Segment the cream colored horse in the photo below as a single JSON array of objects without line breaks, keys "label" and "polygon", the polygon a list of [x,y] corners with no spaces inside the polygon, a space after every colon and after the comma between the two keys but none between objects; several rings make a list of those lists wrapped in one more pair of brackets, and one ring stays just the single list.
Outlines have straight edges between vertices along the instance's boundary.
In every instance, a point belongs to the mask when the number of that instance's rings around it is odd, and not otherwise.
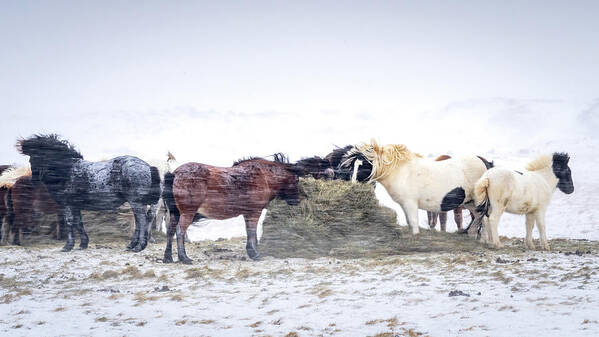
[{"label": "cream colored horse", "polygon": [[546,251],[550,249],[546,236],[545,214],[552,195],[556,188],[567,194],[574,192],[574,187],[571,176],[571,171],[568,165],[569,159],[568,155],[564,153],[555,153],[551,155],[542,155],[528,164],[525,172],[519,172],[503,168],[493,168],[489,170],[480,178],[475,187],[475,202],[479,211],[484,213],[482,239],[497,247],[501,247],[497,229],[499,220],[503,212],[526,215],[526,247],[530,249],[535,248],[532,238],[532,232],[535,222],[540,236],[541,247]]},{"label": "cream colored horse", "polygon": [[342,165],[350,168],[357,160],[362,160],[362,168],[370,167],[370,181],[376,181],[383,185],[393,200],[399,204],[402,208],[413,234],[419,233],[418,209],[436,212],[452,210],[462,205],[475,213],[474,203],[472,202],[475,183],[492,164],[481,157],[474,156],[466,157],[457,157],[442,161],[433,161],[411,151],[404,145],[380,145],[373,140],[369,143],[363,143],[357,146],[346,154]]}]

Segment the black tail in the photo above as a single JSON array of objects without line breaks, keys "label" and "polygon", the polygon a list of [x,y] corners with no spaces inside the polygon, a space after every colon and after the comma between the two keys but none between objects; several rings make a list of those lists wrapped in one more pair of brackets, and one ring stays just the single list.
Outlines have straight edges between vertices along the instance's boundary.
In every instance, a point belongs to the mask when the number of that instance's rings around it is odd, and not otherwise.
[{"label": "black tail", "polygon": [[151,175],[151,187],[149,193],[144,200],[145,205],[150,205],[155,204],[159,200],[161,193],[161,189],[160,185],[161,181],[159,172],[157,168],[153,166],[150,167]]},{"label": "black tail", "polygon": [[476,207],[476,211],[480,214],[480,216],[479,220],[476,225],[478,226],[477,230],[478,234],[481,234],[483,223],[483,217],[489,217],[489,212],[491,207],[489,199],[487,194],[487,196],[483,202]]},{"label": "black tail", "polygon": [[173,193],[173,183],[175,175],[169,172],[165,174],[162,195],[162,197],[170,213],[170,216],[179,216],[179,212],[176,206]]}]

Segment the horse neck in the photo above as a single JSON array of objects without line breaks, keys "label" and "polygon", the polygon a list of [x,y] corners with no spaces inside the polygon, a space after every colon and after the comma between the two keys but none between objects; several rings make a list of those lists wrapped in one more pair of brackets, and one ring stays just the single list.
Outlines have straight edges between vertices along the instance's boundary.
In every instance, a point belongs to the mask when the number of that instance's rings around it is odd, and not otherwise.
[{"label": "horse neck", "polygon": [[552,193],[557,187],[557,185],[559,180],[558,179],[553,172],[553,168],[551,166],[532,172],[538,175],[542,180],[546,182]]}]

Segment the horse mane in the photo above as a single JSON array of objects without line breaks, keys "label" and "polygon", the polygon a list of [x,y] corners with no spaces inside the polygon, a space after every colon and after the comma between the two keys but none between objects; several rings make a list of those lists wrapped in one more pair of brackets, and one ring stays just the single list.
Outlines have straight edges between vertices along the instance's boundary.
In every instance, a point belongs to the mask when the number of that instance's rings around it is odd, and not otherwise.
[{"label": "horse mane", "polygon": [[341,147],[337,146],[336,147],[332,152],[327,155],[326,155],[324,159],[328,160],[331,166],[331,167],[336,168],[340,166],[346,153],[354,147],[353,145],[346,145],[345,147]]},{"label": "horse mane", "polygon": [[541,155],[530,162],[525,166],[526,170],[529,171],[536,171],[544,169],[551,166],[553,160],[552,155],[546,154],[542,155]]},{"label": "horse mane", "polygon": [[65,158],[83,159],[83,156],[66,140],[61,139],[57,134],[37,134],[25,139],[22,138],[17,141],[16,148],[21,154],[28,155],[43,154],[49,151],[57,152],[63,154]]},{"label": "horse mane", "polygon": [[[274,160],[272,162],[284,164],[289,164],[289,161],[288,156],[280,152],[270,155],[272,156]],[[262,157],[255,157],[251,156],[249,157],[244,157],[239,159],[234,162],[232,166],[237,166],[243,163],[250,161],[261,160],[268,161],[270,161]]]},{"label": "horse mane", "polygon": [[3,172],[0,176],[0,188],[11,188],[16,182],[20,178],[26,176],[31,176],[32,174],[31,168],[29,164],[23,166],[17,167],[13,167],[9,168]]},{"label": "horse mane", "polygon": [[372,170],[369,179],[371,181],[378,180],[387,176],[395,169],[402,165],[402,164],[415,158],[421,158],[422,156],[409,150],[405,144],[395,144],[379,145],[373,138],[370,143],[361,143],[346,153],[345,157],[346,159],[343,163],[344,166],[349,162],[356,158],[356,155],[361,154],[372,166]]}]

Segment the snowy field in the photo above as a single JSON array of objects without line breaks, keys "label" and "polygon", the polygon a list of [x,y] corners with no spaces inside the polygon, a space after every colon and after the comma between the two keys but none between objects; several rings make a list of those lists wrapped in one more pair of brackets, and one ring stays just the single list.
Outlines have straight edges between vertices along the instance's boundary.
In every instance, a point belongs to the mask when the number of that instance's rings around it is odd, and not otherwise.
[{"label": "snowy field", "polygon": [[[329,257],[281,259],[269,257],[255,263],[246,258],[243,239],[204,241],[188,244],[188,253],[195,262],[191,267],[177,264],[166,265],[161,262],[164,245],[163,236],[139,254],[125,252],[126,234],[116,239],[102,238],[101,234],[91,235],[89,250],[60,253],[61,243],[47,241],[22,247],[0,247],[0,331],[3,336],[76,336],[87,335],[110,336],[146,336],[150,335],[205,336],[479,336],[596,336],[599,332],[599,274],[599,248],[596,205],[599,185],[595,171],[598,146],[594,139],[586,138],[574,143],[546,144],[547,148],[565,148],[572,153],[571,164],[576,190],[570,197],[556,192],[547,216],[551,252],[523,251],[524,218],[505,214],[498,229],[506,248],[494,251],[483,246],[454,253],[442,252],[413,253],[375,258],[339,259]],[[195,238],[228,238],[243,235],[243,220],[234,219],[196,227]],[[497,153],[491,158],[499,165],[520,169],[532,157],[546,149],[540,147],[536,152]],[[394,206],[379,187],[377,194],[383,204]],[[421,212],[420,226],[426,228],[425,212]],[[406,225],[403,216],[399,213],[399,224]],[[448,230],[455,230],[450,216]]]},{"label": "snowy field", "polygon": [[466,252],[456,254],[424,253],[368,259],[279,259],[269,258],[256,262],[246,260],[243,240],[191,243],[187,251],[194,261],[192,266],[160,263],[164,244],[154,244],[140,254],[123,252],[124,243],[93,245],[86,251],[77,250],[69,254],[59,253],[59,245],[23,248],[3,247],[0,257],[1,277],[0,333],[4,336],[81,336],[147,336],[151,335],[182,336],[420,336],[533,336],[596,336],[599,329],[597,310],[599,304],[598,243],[551,241],[554,252],[521,251],[522,241],[508,243],[509,248],[500,251]]}]

